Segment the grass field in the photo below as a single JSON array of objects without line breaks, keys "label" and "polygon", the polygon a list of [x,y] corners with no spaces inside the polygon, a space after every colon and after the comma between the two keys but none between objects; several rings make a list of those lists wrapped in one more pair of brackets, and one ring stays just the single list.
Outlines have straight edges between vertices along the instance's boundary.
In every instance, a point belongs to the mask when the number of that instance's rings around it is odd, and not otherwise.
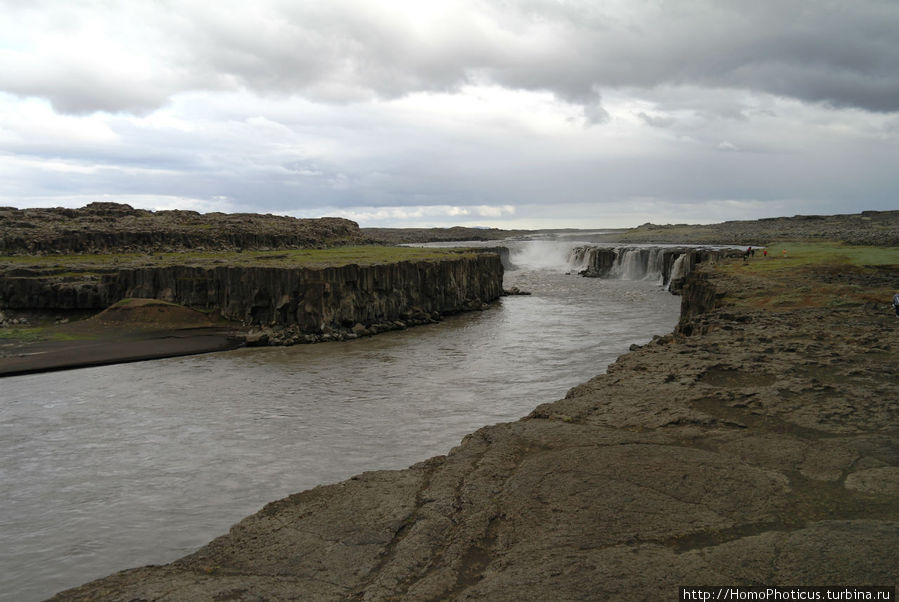
[{"label": "grass field", "polygon": [[81,333],[65,332],[54,326],[36,326],[38,327],[16,328],[0,328],[0,341],[14,341],[18,343],[26,343],[44,341],[62,341],[83,340],[93,338]]},{"label": "grass field", "polygon": [[721,264],[715,268],[738,280],[740,293],[731,296],[729,300],[737,304],[758,307],[790,309],[801,307],[832,307],[863,304],[889,304],[892,296],[899,288],[899,248],[855,246],[823,242],[819,243],[773,243],[768,246],[768,256],[764,257],[760,249],[748,262],[737,261]]},{"label": "grass field", "polygon": [[130,267],[183,265],[209,267],[224,265],[230,266],[303,267],[313,268],[338,267],[352,264],[369,265],[394,263],[402,261],[435,261],[448,258],[474,254],[471,250],[464,251],[457,249],[386,246],[351,246],[322,249],[309,249],[266,251],[226,252],[180,252],[145,254],[141,253],[79,254],[32,256],[0,256],[0,267],[14,267],[57,270],[57,275],[79,275]]}]

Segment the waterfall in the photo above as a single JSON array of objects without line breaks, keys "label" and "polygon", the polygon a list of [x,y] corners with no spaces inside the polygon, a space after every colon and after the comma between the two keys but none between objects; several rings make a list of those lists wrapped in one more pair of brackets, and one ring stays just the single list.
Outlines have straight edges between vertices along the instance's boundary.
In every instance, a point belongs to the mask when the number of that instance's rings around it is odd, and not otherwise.
[{"label": "waterfall", "polygon": [[682,253],[677,257],[672,266],[669,281],[672,280],[682,278],[686,275],[686,272],[684,264],[685,258],[687,257],[686,253]]},{"label": "waterfall", "polygon": [[608,276],[610,278],[629,280],[664,280],[664,269],[665,249],[657,247],[651,248],[625,248],[615,249],[616,257]]},{"label": "waterfall", "polygon": [[660,286],[668,287],[673,291],[679,290],[683,280],[699,262],[717,261],[721,258],[736,256],[744,251],[739,247],[671,247],[667,246],[623,247],[604,247],[591,245],[573,248],[568,256],[569,265],[583,276],[627,280],[657,280]]},{"label": "waterfall", "polygon": [[609,277],[616,279],[635,280],[642,279],[645,269],[642,258],[642,254],[640,250],[636,249],[616,249],[616,258],[609,275]]},{"label": "waterfall", "polygon": [[592,247],[575,247],[570,250],[567,257],[567,261],[569,268],[573,271],[580,272],[588,269],[590,265]]},{"label": "waterfall", "polygon": [[[573,243],[553,240],[527,240],[525,241],[509,241],[506,245],[510,250],[511,261],[515,266],[526,269],[545,269],[562,272],[583,269],[580,264],[586,261],[588,257],[582,256],[578,259],[571,259],[577,249],[572,249]],[[572,262],[577,262],[576,266],[572,266]]]},{"label": "waterfall", "polygon": [[666,247],[615,247],[581,246],[571,250],[568,256],[569,267],[585,276],[626,280],[654,280],[664,287],[669,282],[676,263],[679,277],[683,277],[685,268],[684,259],[687,249]]}]

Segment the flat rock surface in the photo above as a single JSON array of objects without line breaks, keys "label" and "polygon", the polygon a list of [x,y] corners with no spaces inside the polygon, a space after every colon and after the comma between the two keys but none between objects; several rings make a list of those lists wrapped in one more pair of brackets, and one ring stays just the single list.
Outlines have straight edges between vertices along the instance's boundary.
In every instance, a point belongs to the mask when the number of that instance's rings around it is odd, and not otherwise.
[{"label": "flat rock surface", "polygon": [[[367,473],[342,483],[315,488],[270,504],[197,552],[168,565],[128,570],[59,594],[57,600],[673,600],[680,585],[899,585],[899,340],[899,319],[878,307],[854,306],[779,310],[719,308],[689,318],[678,333],[662,337],[621,357],[606,373],[572,389],[562,400],[540,406],[518,422],[483,427],[448,453],[403,470]],[[711,286],[728,286],[712,278]]]}]

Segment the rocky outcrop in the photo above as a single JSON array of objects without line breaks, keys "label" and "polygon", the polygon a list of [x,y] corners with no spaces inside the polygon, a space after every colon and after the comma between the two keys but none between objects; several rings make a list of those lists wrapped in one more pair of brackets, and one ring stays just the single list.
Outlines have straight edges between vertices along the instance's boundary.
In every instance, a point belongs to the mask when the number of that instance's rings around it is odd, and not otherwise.
[{"label": "rocky outcrop", "polygon": [[877,246],[899,246],[899,211],[864,211],[856,214],[830,215],[799,215],[791,217],[780,217],[702,225],[672,224],[662,225],[647,223],[627,231],[610,234],[607,240],[631,243],[646,243],[763,245],[776,241],[842,241],[850,244]]},{"label": "rocky outcrop", "polygon": [[353,331],[357,334],[369,334],[372,326],[383,330],[398,326],[397,321],[417,323],[464,310],[477,309],[501,296],[503,268],[498,254],[473,253],[451,255],[441,260],[405,261],[366,266],[352,265],[323,268],[244,266],[199,267],[183,265],[95,270],[89,274],[69,274],[56,270],[11,268],[0,274],[0,309],[57,311],[64,310],[101,310],[124,298],[154,298],[195,308],[252,326],[289,330],[294,335],[319,335]]},{"label": "rocky outcrop", "polygon": [[41,254],[127,252],[157,252],[183,249],[224,250],[250,249],[315,248],[342,245],[362,240],[357,223],[340,218],[300,219],[277,215],[208,213],[181,210],[153,211],[135,209],[126,204],[96,202],[79,209],[53,208],[18,209],[10,207],[0,207],[0,254]]},{"label": "rocky outcrop", "polygon": [[666,335],[619,358],[605,373],[570,390],[563,399],[540,406],[519,422],[483,427],[448,453],[404,470],[367,473],[341,483],[320,487],[273,502],[197,552],[168,565],[128,570],[60,594],[54,600],[575,600],[675,600],[679,588],[700,585],[897,585],[899,576],[899,383],[895,377],[895,317],[884,308],[857,306],[781,308],[775,312],[732,305],[727,299],[745,289],[720,271],[703,272],[685,288],[683,317],[677,333]]},{"label": "rocky outcrop", "polygon": [[0,254],[12,255],[121,252],[165,252],[183,250],[228,251],[232,250],[318,248],[352,244],[388,244],[485,240],[495,240],[528,232],[463,227],[419,229],[387,228],[360,228],[355,222],[340,218],[303,219],[267,214],[249,214],[201,213],[184,210],[152,211],[134,208],[126,204],[95,202],[79,209],[59,208],[28,208],[0,207]]},{"label": "rocky outcrop", "polygon": [[706,273],[694,273],[691,277],[687,278],[679,290],[682,296],[681,311],[676,332],[689,336],[696,334],[702,334],[705,330],[697,330],[697,324],[695,319],[707,313],[721,305],[724,294],[711,284]]},{"label": "rocky outcrop", "polygon": [[483,241],[500,240],[517,236],[524,236],[531,235],[535,231],[523,230],[508,230],[493,228],[479,228],[454,226],[446,228],[361,228],[361,233],[366,242],[377,244],[397,244],[465,241]]},{"label": "rocky outcrop", "polygon": [[516,267],[511,260],[511,252],[509,248],[505,246],[497,246],[495,247],[478,247],[477,249],[481,252],[485,252],[496,253],[500,258],[504,269],[509,270],[516,269]]}]

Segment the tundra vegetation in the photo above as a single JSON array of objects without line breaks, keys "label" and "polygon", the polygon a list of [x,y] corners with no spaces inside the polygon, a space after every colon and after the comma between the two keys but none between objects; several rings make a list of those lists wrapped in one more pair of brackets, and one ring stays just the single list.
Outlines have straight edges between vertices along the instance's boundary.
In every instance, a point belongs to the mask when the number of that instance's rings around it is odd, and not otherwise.
[{"label": "tundra vegetation", "polygon": [[45,270],[59,270],[56,275],[102,273],[125,268],[145,267],[184,266],[214,267],[220,265],[243,267],[279,267],[316,268],[339,267],[353,264],[363,266],[393,263],[401,261],[439,261],[455,255],[474,253],[463,249],[386,246],[370,246],[364,245],[314,249],[287,249],[275,251],[183,251],[160,253],[104,253],[49,255],[14,255],[0,256],[0,270],[16,267]]},{"label": "tundra vegetation", "polygon": [[729,288],[728,301],[736,305],[760,308],[779,309],[846,306],[864,304],[883,304],[889,301],[896,286],[896,276],[899,272],[899,247],[856,246],[832,242],[775,242],[767,245],[768,256],[764,256],[761,249],[757,249],[750,261],[721,264],[715,268],[736,281],[735,285]]}]

